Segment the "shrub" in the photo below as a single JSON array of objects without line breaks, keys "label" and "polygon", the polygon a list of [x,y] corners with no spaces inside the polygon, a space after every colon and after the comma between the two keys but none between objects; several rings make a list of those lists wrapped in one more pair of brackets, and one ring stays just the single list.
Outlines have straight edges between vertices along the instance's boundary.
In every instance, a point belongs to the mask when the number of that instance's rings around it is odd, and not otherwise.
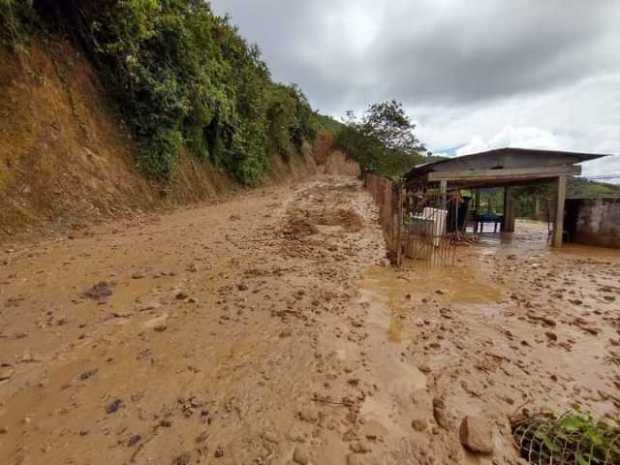
[{"label": "shrub", "polygon": [[60,1],[36,0],[32,5],[21,0],[0,0],[0,16],[8,40],[26,24],[26,14],[40,13],[42,27],[71,34],[96,64],[130,127],[138,137],[140,148],[137,160],[138,166],[148,175],[164,180],[169,177],[181,146],[185,144],[197,158],[210,160],[228,169],[241,183],[254,184],[267,167],[272,152],[287,152],[291,145],[300,147],[303,140],[314,138],[314,129],[311,123],[314,112],[297,86],[287,86],[274,83],[257,47],[246,42],[227,18],[218,17],[212,12],[208,3],[201,0],[64,0]]}]

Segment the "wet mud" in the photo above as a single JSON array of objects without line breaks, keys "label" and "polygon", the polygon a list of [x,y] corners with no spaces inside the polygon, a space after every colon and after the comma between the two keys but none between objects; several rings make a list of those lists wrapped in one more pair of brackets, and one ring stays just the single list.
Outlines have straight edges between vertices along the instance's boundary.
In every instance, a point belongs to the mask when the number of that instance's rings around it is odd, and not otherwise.
[{"label": "wet mud", "polygon": [[[620,405],[620,254],[570,247],[558,252],[546,249],[544,231],[534,224],[519,224],[521,232],[510,239],[487,236],[476,246],[459,249],[453,267],[430,268],[421,263],[407,263],[401,271],[389,267],[375,207],[359,182],[349,177],[323,176],[301,183],[255,192],[221,205],[204,206],[93,227],[66,238],[5,246],[0,258],[0,464],[274,464],[519,464],[510,436],[508,417],[521,408],[564,410],[579,407],[599,417],[617,418]],[[459,437],[460,424],[468,416],[480,418],[490,428],[493,454],[469,453]]]}]

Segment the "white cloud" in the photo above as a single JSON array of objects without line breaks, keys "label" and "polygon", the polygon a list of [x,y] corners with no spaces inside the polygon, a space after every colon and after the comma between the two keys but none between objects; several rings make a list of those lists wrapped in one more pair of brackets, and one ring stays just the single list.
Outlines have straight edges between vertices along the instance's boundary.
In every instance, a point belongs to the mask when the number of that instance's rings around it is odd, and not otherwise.
[{"label": "white cloud", "polygon": [[452,108],[428,106],[408,109],[412,114],[419,117],[418,135],[435,151],[440,152],[450,149],[458,154],[470,153],[506,146],[617,154],[601,160],[584,164],[584,173],[590,176],[613,174],[620,174],[620,72],[590,78],[550,91],[503,99],[491,102]]},{"label": "white cloud", "polygon": [[555,136],[548,131],[542,129],[531,127],[521,127],[517,128],[510,126],[506,126],[497,134],[487,141],[479,136],[473,137],[469,143],[457,149],[456,155],[464,155],[492,149],[508,147],[517,148],[546,149],[557,150],[561,148],[560,144]]}]

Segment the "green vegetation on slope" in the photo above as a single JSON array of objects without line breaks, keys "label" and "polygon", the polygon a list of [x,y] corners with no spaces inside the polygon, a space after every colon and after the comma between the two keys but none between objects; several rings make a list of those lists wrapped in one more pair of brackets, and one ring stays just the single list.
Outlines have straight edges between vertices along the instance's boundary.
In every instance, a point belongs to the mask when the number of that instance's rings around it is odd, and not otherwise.
[{"label": "green vegetation on slope", "polygon": [[615,198],[620,197],[620,186],[612,184],[600,182],[579,178],[574,178],[569,181],[568,186],[567,198],[576,199],[582,198],[584,199]]},{"label": "green vegetation on slope", "polygon": [[401,103],[394,100],[371,105],[360,119],[351,112],[347,113],[347,121],[343,128],[337,133],[336,144],[340,149],[347,153],[359,163],[363,172],[371,172],[388,177],[398,178],[404,174],[416,165],[425,162],[425,157],[420,154],[426,152],[426,148],[417,138],[414,133],[415,126],[405,112]]},{"label": "green vegetation on slope", "polygon": [[216,16],[207,2],[199,0],[36,0],[29,2],[21,0],[0,0],[0,41],[5,45],[14,45],[24,40],[22,36],[35,29],[42,33],[55,32],[71,35],[96,65],[117,101],[124,118],[138,139],[140,148],[136,163],[147,174],[160,179],[168,179],[183,145],[199,159],[208,159],[224,167],[242,183],[254,184],[267,169],[272,154],[298,150],[304,140],[312,140],[320,123],[298,86],[274,83],[257,47],[247,43],[228,19]]}]

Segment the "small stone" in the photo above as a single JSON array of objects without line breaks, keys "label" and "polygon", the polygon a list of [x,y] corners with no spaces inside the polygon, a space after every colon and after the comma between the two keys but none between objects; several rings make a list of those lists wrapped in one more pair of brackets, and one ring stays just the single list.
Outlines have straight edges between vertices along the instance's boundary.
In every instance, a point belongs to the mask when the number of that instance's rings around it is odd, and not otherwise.
[{"label": "small stone", "polygon": [[316,423],[318,420],[318,414],[315,410],[307,408],[303,408],[305,409],[300,410],[298,415],[301,420],[305,422],[312,423]]},{"label": "small stone", "polygon": [[198,270],[198,266],[197,268],[196,264],[193,263],[188,266],[187,271],[194,273],[196,273]]},{"label": "small stone", "polygon": [[224,456],[224,451],[222,447],[217,447],[216,451],[215,449],[214,457],[216,458],[220,458]]},{"label": "small stone", "polygon": [[463,419],[461,424],[459,433],[461,442],[464,447],[472,453],[489,454],[493,453],[493,439],[492,428],[488,421],[480,417],[468,416]]},{"label": "small stone", "polygon": [[176,299],[179,300],[185,300],[189,297],[188,294],[182,291],[179,291],[175,296]]},{"label": "small stone", "polygon": [[191,461],[191,457],[190,453],[183,453],[172,461],[172,465],[190,465]]},{"label": "small stone", "polygon": [[97,369],[94,369],[81,373],[79,378],[83,381],[87,380],[95,375],[98,371]]},{"label": "small stone", "polygon": [[268,431],[264,431],[261,436],[264,440],[271,443],[276,444],[279,442],[277,436],[273,433]]},{"label": "small stone", "polygon": [[91,287],[91,288],[84,292],[84,296],[96,300],[101,300],[106,298],[112,295],[113,291],[112,290],[112,286],[109,282],[102,281]]},{"label": "small stone", "polygon": [[132,279],[137,280],[145,278],[145,275],[143,273],[137,272],[135,273],[133,273],[131,277]]},{"label": "small stone", "polygon": [[428,365],[422,365],[418,368],[422,373],[427,374],[431,373],[432,370],[431,369]]},{"label": "small stone", "polygon": [[0,367],[0,382],[3,381],[9,380],[13,377],[14,373],[14,369],[10,367]]},{"label": "small stone", "polygon": [[112,402],[106,406],[105,410],[107,414],[111,414],[116,412],[123,406],[123,402],[121,399],[117,399]]},{"label": "small stone", "polygon": [[167,325],[163,324],[159,324],[152,329],[157,332],[165,332],[167,329]]},{"label": "small stone", "polygon": [[366,461],[364,460],[363,456],[357,454],[351,453],[353,454],[348,454],[346,460],[347,465],[365,465]]},{"label": "small stone", "polygon": [[426,430],[428,426],[428,422],[425,419],[417,418],[413,420],[412,421],[412,427],[415,431],[420,432],[422,432]]},{"label": "small stone", "polygon": [[352,452],[359,454],[365,454],[371,452],[371,449],[369,445],[362,441],[358,441],[351,443],[350,448]]},{"label": "small stone", "polygon": [[142,440],[142,436],[140,435],[133,435],[128,441],[127,445],[128,447],[132,447]]},{"label": "small stone", "polygon": [[309,457],[306,449],[302,446],[297,446],[294,451],[293,456],[293,461],[298,464],[301,465],[307,465],[309,462]]},{"label": "small stone", "polygon": [[0,427],[0,434],[7,434],[9,430],[8,429],[7,427]]},{"label": "small stone", "polygon": [[547,338],[551,341],[555,341],[554,342],[558,340],[558,336],[555,333],[551,332],[546,332],[545,334]]}]

